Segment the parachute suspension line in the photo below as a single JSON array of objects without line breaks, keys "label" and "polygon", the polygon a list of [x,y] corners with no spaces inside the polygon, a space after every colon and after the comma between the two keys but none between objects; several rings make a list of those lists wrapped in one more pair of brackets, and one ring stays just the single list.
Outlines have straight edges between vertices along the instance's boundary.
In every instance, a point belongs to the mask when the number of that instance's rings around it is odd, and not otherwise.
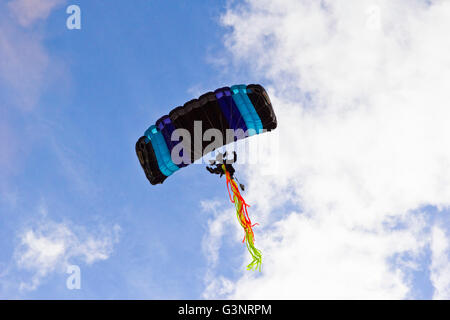
[{"label": "parachute suspension line", "polygon": [[256,223],[252,225],[251,221],[248,215],[247,208],[249,206],[245,201],[239,191],[238,185],[235,180],[230,177],[230,173],[226,169],[225,165],[222,165],[222,168],[226,176],[227,189],[229,194],[230,200],[235,206],[238,220],[240,224],[243,228],[245,232],[244,238],[242,242],[246,243],[247,248],[253,259],[251,263],[247,266],[247,270],[257,270],[261,271],[262,255],[261,251],[257,249],[254,245],[254,235],[252,227],[258,224]]}]

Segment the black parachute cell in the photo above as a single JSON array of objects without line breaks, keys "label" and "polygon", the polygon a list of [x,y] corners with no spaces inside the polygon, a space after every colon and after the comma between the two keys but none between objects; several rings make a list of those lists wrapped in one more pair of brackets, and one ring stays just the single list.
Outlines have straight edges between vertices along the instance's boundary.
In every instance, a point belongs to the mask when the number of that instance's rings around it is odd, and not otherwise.
[{"label": "black parachute cell", "polygon": [[269,97],[265,89],[261,85],[257,84],[251,84],[247,86],[247,94],[253,105],[260,118],[263,125],[263,128],[269,131],[274,130],[277,126],[277,120]]},{"label": "black parachute cell", "polygon": [[194,129],[195,121],[201,121],[202,130],[197,133],[202,134],[209,129],[218,129],[222,134],[223,139],[220,143],[221,146],[225,143],[226,131],[229,127],[229,126],[221,111],[214,93],[213,92],[209,92],[196,99],[191,100],[185,103],[183,107],[177,107],[169,113],[169,116],[176,129],[185,129],[189,131],[191,139],[190,143],[191,151],[191,163],[202,157],[205,147],[211,143],[210,141],[202,141],[201,146],[197,151],[195,148],[195,133]]},{"label": "black parachute cell", "polygon": [[[207,120],[206,122],[208,125],[203,128],[203,133],[208,129],[215,129],[219,130],[221,134],[222,140],[217,142],[221,146],[226,144],[226,130],[230,128],[229,124],[223,115],[215,95],[213,92],[209,92],[199,97],[199,101],[202,106],[201,108],[204,115]],[[202,151],[204,152],[206,147],[213,141],[203,141],[202,146]]]},{"label": "black parachute cell", "polygon": [[142,167],[145,173],[147,178],[150,182],[153,185],[161,183],[168,177],[162,174],[159,168],[155,154],[151,143],[146,143],[146,137],[142,135],[137,142],[135,147],[137,156]]}]

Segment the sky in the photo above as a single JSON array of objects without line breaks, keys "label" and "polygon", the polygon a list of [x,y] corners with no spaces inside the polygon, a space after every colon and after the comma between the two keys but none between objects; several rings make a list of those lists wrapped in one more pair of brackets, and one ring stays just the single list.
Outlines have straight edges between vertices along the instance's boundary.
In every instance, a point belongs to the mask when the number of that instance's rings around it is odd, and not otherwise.
[{"label": "sky", "polygon": [[[303,0],[140,0],[131,1],[0,0],[0,299],[175,299],[450,299],[450,151],[449,100],[450,66],[448,30],[450,5],[447,1],[397,0],[392,1],[362,0],[309,1]],[[263,272],[247,272],[244,267],[250,262],[224,181],[207,173],[203,165],[192,165],[179,171],[158,186],[148,184],[134,151],[135,142],[152,123],[173,108],[205,92],[239,83],[260,83],[268,90],[279,123],[275,132],[248,139],[265,145],[275,137],[278,148],[267,157],[277,166],[272,170],[254,163],[238,164],[237,173],[247,189],[244,193],[255,228],[256,245],[263,253]],[[69,5],[78,5],[81,11],[81,29],[67,29]],[[68,289],[68,266],[79,266],[81,288]]]}]

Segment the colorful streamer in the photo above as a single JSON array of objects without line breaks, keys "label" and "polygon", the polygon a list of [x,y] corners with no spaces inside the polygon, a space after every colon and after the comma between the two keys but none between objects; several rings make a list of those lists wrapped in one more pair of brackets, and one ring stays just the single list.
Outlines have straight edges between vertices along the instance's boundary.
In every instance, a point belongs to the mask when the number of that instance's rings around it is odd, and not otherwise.
[{"label": "colorful streamer", "polygon": [[[245,201],[239,191],[238,185],[234,179],[231,179],[230,174],[226,169],[225,165],[222,165],[222,168],[226,176],[227,189],[229,194],[230,200],[235,206],[238,220],[240,224],[243,228],[245,232],[245,235],[243,240],[246,244],[247,248],[253,259],[251,263],[247,266],[247,270],[257,270],[261,271],[262,257],[261,251],[257,249],[254,245],[254,239],[253,226],[257,225],[257,223],[252,225],[251,221],[248,215],[247,208],[249,206]],[[232,197],[231,192],[233,195]]]}]

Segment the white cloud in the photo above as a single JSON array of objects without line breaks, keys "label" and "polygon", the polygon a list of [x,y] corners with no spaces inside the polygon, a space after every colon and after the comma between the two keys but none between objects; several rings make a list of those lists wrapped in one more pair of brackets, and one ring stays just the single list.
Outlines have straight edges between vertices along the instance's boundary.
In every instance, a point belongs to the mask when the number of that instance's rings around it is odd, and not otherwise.
[{"label": "white cloud", "polygon": [[37,21],[46,19],[54,9],[65,2],[65,0],[13,0],[8,3],[9,8],[11,12],[15,18],[22,26],[26,27],[31,25]]},{"label": "white cloud", "polygon": [[49,57],[41,42],[40,36],[34,33],[27,33],[17,29],[3,21],[1,24],[0,39],[0,79],[9,90],[5,95],[13,104],[23,110],[30,110],[36,105],[43,89],[45,81],[45,73],[49,65]]},{"label": "white cloud", "polygon": [[[58,90],[62,90],[61,84],[65,83],[65,78],[59,76],[63,75],[64,67],[56,57],[50,55],[44,44],[44,29],[40,27],[34,27],[36,21],[46,19],[50,13],[57,5],[66,1],[36,1],[17,0],[6,2],[0,2],[0,107],[2,115],[0,121],[0,201],[12,204],[16,202],[17,197],[11,189],[16,189],[13,182],[7,179],[19,170],[23,161],[29,150],[30,139],[22,139],[24,129],[15,121],[17,114],[22,117],[22,112],[30,112],[36,109],[43,93],[52,86],[56,77],[58,78]],[[23,28],[26,24],[27,28]]]},{"label": "white cloud", "polygon": [[[424,217],[420,207],[431,204],[443,210],[450,205],[450,130],[448,123],[450,92],[447,87],[450,82],[450,40],[446,33],[449,27],[450,2],[436,2],[429,6],[423,1],[335,1],[249,0],[242,5],[230,6],[222,22],[231,29],[225,40],[235,64],[248,65],[251,76],[266,81],[279,122],[280,146],[278,174],[271,177],[266,177],[258,166],[246,166],[249,184],[246,201],[251,204],[250,215],[261,224],[256,233],[257,246],[263,250],[263,274],[246,273],[234,282],[216,273],[219,282],[207,279],[206,297],[262,298],[411,298],[412,283],[405,272],[407,268],[414,268],[415,263],[392,259],[407,254],[417,260],[430,242]],[[444,292],[449,285],[439,281],[432,281],[436,291]],[[289,202],[291,209],[282,206],[283,202]]]},{"label": "white cloud", "polygon": [[32,110],[37,104],[42,93],[54,79],[53,79],[62,67],[56,57],[50,57],[43,43],[43,35],[42,28],[22,28],[22,26],[31,27],[36,21],[46,19],[50,13],[57,5],[66,2],[58,0],[48,0],[44,1],[32,0],[15,0],[4,4],[0,4],[0,82],[2,86],[0,94],[4,95],[3,104],[5,109],[13,106],[25,110]]},{"label": "white cloud", "polygon": [[86,229],[69,223],[57,223],[44,217],[39,222],[19,233],[20,242],[15,251],[15,263],[19,268],[30,272],[31,276],[29,280],[22,281],[21,285],[21,289],[32,290],[36,289],[45,277],[54,272],[64,273],[68,265],[82,263],[89,265],[95,262],[108,259],[112,252],[114,244],[118,241],[120,227],[116,225],[109,229],[104,228],[90,232],[86,231]]},{"label": "white cloud", "polygon": [[450,275],[449,244],[450,240],[448,236],[445,234],[445,230],[439,226],[434,226],[432,230],[432,234],[431,249],[432,254],[431,259],[432,259],[431,268],[431,280],[436,290],[435,290],[433,298],[438,299],[450,299]]}]

